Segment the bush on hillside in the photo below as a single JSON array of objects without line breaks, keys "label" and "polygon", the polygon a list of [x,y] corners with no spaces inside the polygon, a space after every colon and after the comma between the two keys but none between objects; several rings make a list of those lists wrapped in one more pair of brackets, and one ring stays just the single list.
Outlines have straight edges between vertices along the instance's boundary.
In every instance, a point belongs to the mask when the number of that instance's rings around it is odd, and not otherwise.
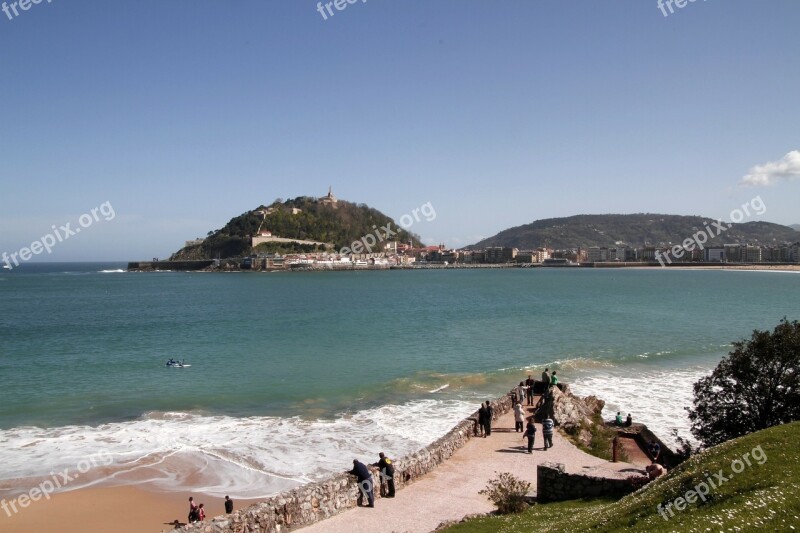
[{"label": "bush on hillside", "polygon": [[772,332],[755,330],[750,340],[733,342],[734,349],[720,362],[711,375],[701,379],[694,386],[694,407],[688,409],[694,436],[706,446],[712,446],[743,435],[800,419],[800,323],[787,321],[785,317]]},{"label": "bush on hillside", "polygon": [[521,513],[527,506],[525,498],[530,488],[530,483],[525,482],[506,472],[499,474],[497,478],[491,480],[485,489],[481,490],[479,494],[485,495],[496,505],[499,514]]}]

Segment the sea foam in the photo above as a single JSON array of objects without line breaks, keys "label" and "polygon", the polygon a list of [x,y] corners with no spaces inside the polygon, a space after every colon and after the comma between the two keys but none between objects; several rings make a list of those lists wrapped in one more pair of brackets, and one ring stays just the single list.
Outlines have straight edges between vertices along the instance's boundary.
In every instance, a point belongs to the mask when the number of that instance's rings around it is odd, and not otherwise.
[{"label": "sea foam", "polygon": [[[69,469],[74,472],[81,461],[97,456],[110,457],[110,465],[97,467],[69,485],[68,490],[96,484],[114,485],[148,483],[160,489],[193,491],[220,497],[228,494],[238,498],[261,498],[348,469],[354,458],[369,462],[376,462],[378,452],[383,451],[392,457],[400,457],[418,450],[446,433],[459,421],[475,411],[475,403],[455,400],[419,400],[338,415],[332,419],[307,420],[302,418],[205,416],[191,413],[152,412],[135,421],[104,424],[99,426],[71,426],[43,429],[32,427],[21,427],[0,431],[0,462],[3,466],[0,491],[9,494],[25,491],[36,485],[36,479]],[[19,478],[27,479],[26,486],[19,486]]]}]

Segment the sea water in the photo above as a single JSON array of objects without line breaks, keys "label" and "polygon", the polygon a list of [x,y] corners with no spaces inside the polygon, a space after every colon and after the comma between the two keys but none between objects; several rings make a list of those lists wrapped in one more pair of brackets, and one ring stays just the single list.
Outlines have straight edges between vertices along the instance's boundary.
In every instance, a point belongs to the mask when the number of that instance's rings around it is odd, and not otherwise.
[{"label": "sea water", "polygon": [[[379,271],[308,273],[127,273],[121,264],[38,264],[0,272],[0,496],[22,490],[19,480],[73,468],[86,458],[102,452],[111,463],[84,476],[79,483],[149,483],[166,490],[186,490],[239,497],[260,497],[346,469],[354,456],[372,462],[379,451],[398,457],[434,441],[477,407],[478,402],[498,396],[531,373],[538,377],[546,365],[581,395],[594,394],[605,400],[608,419],[619,410],[648,425],[668,442],[673,427],[689,437],[685,407],[691,405],[693,383],[712,369],[734,341],[749,337],[753,329],[772,329],[781,318],[799,319],[800,275],[794,273],[652,269],[533,269]],[[166,368],[168,358],[183,359],[190,368]]]}]

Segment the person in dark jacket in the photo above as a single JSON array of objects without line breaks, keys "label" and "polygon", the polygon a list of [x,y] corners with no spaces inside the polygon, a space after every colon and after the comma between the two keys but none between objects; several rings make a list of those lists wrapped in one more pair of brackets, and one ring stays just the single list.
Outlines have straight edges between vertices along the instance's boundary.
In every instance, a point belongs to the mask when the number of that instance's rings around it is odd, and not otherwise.
[{"label": "person in dark jacket", "polygon": [[482,403],[478,411],[478,419],[480,430],[481,435],[479,436],[486,437],[486,423],[488,414],[485,405]]},{"label": "person in dark jacket", "polygon": [[381,451],[379,454],[380,459],[377,465],[380,471],[381,477],[381,482],[382,486],[385,479],[387,486],[386,497],[391,498],[395,497],[395,488],[394,477],[395,471],[391,460]]},{"label": "person in dark jacket", "polygon": [[486,418],[485,429],[487,437],[491,435],[491,427],[493,416],[493,409],[489,401],[485,401],[486,411]]},{"label": "person in dark jacket", "polygon": [[535,381],[530,374],[525,382],[527,394],[527,405],[532,407],[534,396]]},{"label": "person in dark jacket", "polygon": [[233,511],[233,500],[231,500],[229,496],[226,495],[224,503],[225,510],[226,514],[231,514]]},{"label": "person in dark jacket", "polygon": [[354,467],[349,473],[356,476],[361,494],[361,499],[363,504],[363,496],[367,496],[368,506],[370,507],[374,507],[374,485],[371,474],[367,466],[356,459],[353,460]]},{"label": "person in dark jacket", "polygon": [[529,454],[532,453],[534,444],[535,436],[537,430],[532,419],[530,419],[527,424],[526,430],[523,435],[523,438],[527,438],[527,451]]}]

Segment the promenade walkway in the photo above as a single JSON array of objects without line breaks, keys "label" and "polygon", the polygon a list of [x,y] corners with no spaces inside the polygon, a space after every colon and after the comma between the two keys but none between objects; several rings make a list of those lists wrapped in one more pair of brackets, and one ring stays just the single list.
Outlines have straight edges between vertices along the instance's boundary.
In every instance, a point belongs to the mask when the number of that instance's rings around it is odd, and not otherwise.
[{"label": "promenade walkway", "polygon": [[611,463],[584,453],[556,433],[554,437],[554,447],[544,452],[541,425],[537,423],[537,434],[533,454],[527,454],[527,441],[522,438],[522,434],[514,431],[513,411],[495,421],[491,436],[487,438],[473,438],[447,461],[432,472],[397,493],[395,499],[381,498],[376,500],[375,508],[364,507],[352,509],[302,529],[302,533],[407,533],[428,533],[445,521],[459,520],[470,514],[491,512],[495,507],[483,496],[478,494],[497,473],[510,472],[520,478],[532,483],[532,490],[536,490],[536,466],[543,462],[556,462],[565,464],[567,472],[582,472],[621,476],[642,470],[628,463]]}]

